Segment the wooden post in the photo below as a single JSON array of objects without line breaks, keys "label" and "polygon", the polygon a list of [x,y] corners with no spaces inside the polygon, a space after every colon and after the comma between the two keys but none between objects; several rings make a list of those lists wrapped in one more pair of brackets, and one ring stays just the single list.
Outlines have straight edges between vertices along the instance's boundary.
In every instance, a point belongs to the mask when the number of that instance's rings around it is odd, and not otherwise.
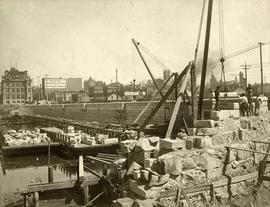
[{"label": "wooden post", "polygon": [[39,192],[34,192],[34,207],[39,207]]},{"label": "wooden post", "polygon": [[84,171],[83,156],[81,155],[80,154],[79,159],[78,174],[78,179],[80,182],[84,180]]},{"label": "wooden post", "polygon": [[29,204],[28,195],[26,194],[23,195],[24,199],[24,207],[29,207]]},{"label": "wooden post", "polygon": [[215,191],[214,186],[212,183],[211,186],[210,193],[212,206],[216,207],[214,206],[216,206],[215,197]]},{"label": "wooden post", "polygon": [[54,181],[53,168],[54,167],[50,166],[48,168],[48,181],[49,183],[53,183]]},{"label": "wooden post", "polygon": [[203,99],[204,93],[205,83],[207,68],[208,53],[210,36],[211,26],[212,10],[213,0],[209,0],[208,6],[208,10],[206,28],[205,42],[204,49],[203,62],[202,67],[202,71],[200,88],[200,92],[198,108],[198,113],[199,119],[202,119],[202,115],[203,113],[202,109],[203,105]]},{"label": "wooden post", "polygon": [[88,185],[84,185],[83,188],[83,204],[86,205],[88,203],[89,199],[89,186]]}]

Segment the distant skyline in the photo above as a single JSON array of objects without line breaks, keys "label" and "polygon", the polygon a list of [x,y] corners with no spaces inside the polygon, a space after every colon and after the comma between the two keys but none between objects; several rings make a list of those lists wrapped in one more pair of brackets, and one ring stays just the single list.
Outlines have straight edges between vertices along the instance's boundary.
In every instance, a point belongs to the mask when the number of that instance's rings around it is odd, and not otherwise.
[{"label": "distant skyline", "polygon": [[[118,78],[120,82],[128,83],[135,79],[139,82],[150,78],[130,39],[134,38],[141,43],[174,72],[180,72],[189,61],[193,59],[203,0],[110,0],[59,0],[55,1],[45,0],[41,1],[31,0],[0,0],[0,76],[6,70],[17,64],[19,70],[28,70],[29,74],[37,85],[37,77],[43,78],[46,74],[50,77],[81,77],[85,80],[91,77],[97,80],[102,80],[108,83],[115,80],[115,70],[118,69]],[[270,0],[223,0],[224,10],[224,26],[225,56],[254,45],[260,42],[270,42]],[[243,71],[240,66],[245,64],[259,64],[259,48],[229,60],[224,63],[228,80],[233,79],[233,75]],[[213,3],[212,25],[210,39],[210,61],[215,63],[219,58],[218,0]],[[264,77],[270,83],[270,44],[263,46]],[[248,69],[248,81],[260,83],[260,67]],[[161,78],[163,68],[156,65],[145,55],[155,78]],[[198,58],[201,59],[203,50],[206,18],[204,18]],[[220,76],[220,63],[213,70],[218,79]]]}]

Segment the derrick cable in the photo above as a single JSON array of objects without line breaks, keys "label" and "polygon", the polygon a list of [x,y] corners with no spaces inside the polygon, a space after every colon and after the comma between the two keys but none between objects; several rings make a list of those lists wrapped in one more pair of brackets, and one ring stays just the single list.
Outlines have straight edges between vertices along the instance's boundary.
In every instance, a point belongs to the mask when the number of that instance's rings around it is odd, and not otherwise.
[{"label": "derrick cable", "polygon": [[168,69],[170,67],[168,67],[157,58],[145,47],[140,43],[139,46],[143,51],[147,54],[159,65],[164,68]]},{"label": "derrick cable", "polygon": [[225,57],[227,59],[237,56],[250,51],[259,47],[259,45],[254,45],[256,46],[252,46],[248,48],[238,51],[229,55]]},{"label": "derrick cable", "polygon": [[[224,37],[224,25],[223,8],[223,0],[219,0],[218,3],[218,10],[219,28],[219,42],[220,56],[220,60],[222,68],[221,73],[220,85],[223,83],[221,82],[224,81],[225,87],[226,90],[226,83],[225,74],[224,65],[225,57],[224,59],[225,54]],[[223,80],[221,79],[223,78]]]},{"label": "derrick cable", "polygon": [[152,57],[153,60],[162,67],[167,68],[165,69],[170,68],[168,67],[156,57],[147,49],[145,49],[147,48],[142,45],[141,46],[141,50],[142,49],[151,57]]},{"label": "derrick cable", "polygon": [[198,33],[196,45],[195,49],[194,60],[194,65],[196,62],[197,56],[200,40],[201,35],[203,20],[204,14],[206,2],[206,0],[204,0],[203,3],[203,7],[202,7],[200,20]]}]

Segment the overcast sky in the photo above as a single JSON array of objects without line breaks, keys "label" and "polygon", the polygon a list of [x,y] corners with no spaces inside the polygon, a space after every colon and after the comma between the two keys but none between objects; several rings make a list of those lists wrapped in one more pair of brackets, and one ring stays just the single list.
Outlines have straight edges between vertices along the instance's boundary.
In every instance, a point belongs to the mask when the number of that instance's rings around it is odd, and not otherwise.
[{"label": "overcast sky", "polygon": [[[12,65],[17,64],[19,70],[28,70],[36,85],[38,76],[44,77],[46,73],[50,77],[81,77],[86,80],[90,77],[108,82],[115,81],[115,69],[118,68],[120,82],[128,83],[134,79],[138,81],[150,78],[132,44],[132,37],[140,42],[160,60],[173,71],[181,71],[189,61],[193,59],[202,5],[203,0],[88,0],[37,0],[33,1],[21,0],[0,0],[0,64],[1,74]],[[224,24],[225,56],[256,44],[260,42],[270,42],[270,0],[223,0],[224,8]],[[230,74],[239,73],[241,69],[240,65],[247,61],[247,64],[259,64],[259,48],[250,52],[226,61],[225,69],[228,74],[227,79],[233,78]],[[218,0],[214,0],[212,19],[213,18],[210,41],[210,58],[214,61],[219,58]],[[270,83],[270,44],[263,46],[263,60],[266,64],[265,69],[266,80]],[[259,68],[251,68],[248,73],[249,82],[260,82]],[[162,77],[162,69],[147,57],[151,69],[155,77]],[[203,27],[200,48],[200,59],[204,43],[205,24]],[[220,77],[220,64],[213,71]]]}]

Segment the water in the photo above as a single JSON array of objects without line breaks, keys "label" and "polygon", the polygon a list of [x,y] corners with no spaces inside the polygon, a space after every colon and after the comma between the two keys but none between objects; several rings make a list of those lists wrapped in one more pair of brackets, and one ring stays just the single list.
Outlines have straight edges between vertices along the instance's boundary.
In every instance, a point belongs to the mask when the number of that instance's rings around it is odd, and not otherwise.
[{"label": "water", "polygon": [[[18,200],[20,195],[15,196],[13,192],[23,191],[29,184],[40,183],[48,183],[48,159],[47,155],[39,155],[37,156],[30,156],[10,158],[0,158],[0,206],[4,205],[2,204],[3,200],[5,200],[4,203],[9,203]],[[77,179],[77,160],[68,160],[52,154],[50,162],[53,167],[54,182],[65,181],[72,179]],[[0,130],[4,135],[8,129],[24,129],[33,130],[34,126],[28,125],[21,126],[15,125],[17,126],[0,127]],[[100,174],[102,174],[102,166],[100,165],[91,163],[86,165]],[[96,176],[92,174],[85,171],[84,176],[96,178]]]}]

